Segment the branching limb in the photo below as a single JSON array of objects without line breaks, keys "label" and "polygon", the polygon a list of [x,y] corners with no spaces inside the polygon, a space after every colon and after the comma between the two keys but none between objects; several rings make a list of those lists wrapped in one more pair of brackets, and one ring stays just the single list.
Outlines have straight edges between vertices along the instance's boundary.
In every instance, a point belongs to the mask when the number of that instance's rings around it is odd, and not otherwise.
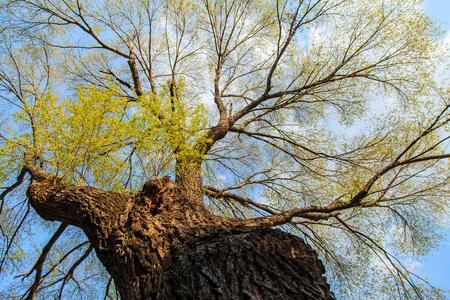
[{"label": "branching limb", "polygon": [[72,266],[69,270],[67,274],[62,278],[63,282],[61,286],[58,299],[62,299],[62,296],[63,290],[65,286],[69,279],[75,280],[73,276],[75,269],[89,256],[93,249],[93,248],[92,244],[90,244],[88,249],[85,252]]},{"label": "branching limb", "polygon": [[442,123],[441,121],[444,115],[450,108],[450,104],[447,104],[444,109],[440,112],[438,116],[436,116],[429,126],[418,135],[413,141],[409,143],[407,147],[396,157],[395,162],[397,162],[409,151],[423,138],[434,131],[435,131],[440,128],[446,124],[450,121],[450,118],[445,119]]},{"label": "branching limb", "polygon": [[[4,251],[0,264],[0,273],[3,269],[3,267],[8,257],[9,252],[11,249],[15,239],[24,223],[30,212],[30,206],[31,205],[27,204],[27,209],[24,215],[17,226],[16,227],[11,237],[8,242],[5,250]],[[3,228],[0,227],[3,235],[5,235]]]},{"label": "branching limb", "polygon": [[[359,240],[368,246],[380,259],[387,268],[394,276],[393,276],[398,283],[397,275],[401,277],[409,283],[409,284],[414,290],[419,299],[424,299],[421,297],[421,293],[418,289],[415,283],[412,281],[410,273],[401,263],[401,262],[381,246],[374,240],[365,234],[364,234],[359,231],[352,228],[344,221],[337,216],[335,217],[343,227],[354,235]],[[390,265],[388,266],[383,258],[379,255],[378,251],[382,253],[384,258],[387,259]],[[401,280],[400,284],[404,290],[404,291],[408,293],[404,284]],[[397,274],[394,274],[393,270],[389,266],[393,267]],[[421,279],[420,277],[417,278]]]},{"label": "branching limb", "polygon": [[35,278],[33,283],[27,292],[28,294],[26,298],[27,300],[31,300],[34,296],[39,285],[41,281],[42,269],[46,258],[52,247],[68,226],[68,224],[62,223],[44,247],[38,259],[32,268],[28,273],[24,275],[24,278],[28,277],[34,271],[36,271]]},{"label": "branching limb", "polygon": [[230,199],[236,201],[245,207],[246,206],[251,205],[268,213],[272,215],[277,214],[277,212],[273,210],[270,206],[258,203],[254,201],[249,198],[244,197],[228,192],[224,192],[223,190],[215,188],[211,186],[204,186],[203,188],[203,192],[208,196],[213,198],[217,198]]},{"label": "branching limb", "polygon": [[132,89],[132,85],[127,82],[123,80],[115,73],[111,70],[103,71],[105,70],[100,70],[100,72],[111,76],[118,82],[122,85],[129,89]]},{"label": "branching limb", "polygon": [[105,289],[105,293],[104,300],[110,299],[114,299],[109,295],[109,292],[111,285],[113,281],[113,279],[114,278],[110,277],[107,284]]},{"label": "branching limb", "polygon": [[329,205],[325,206],[316,206],[314,205],[300,208],[296,208],[274,215],[251,219],[246,221],[248,226],[274,226],[288,223],[295,217],[299,217],[314,220],[320,220],[338,216],[340,211],[359,206],[363,206],[362,200],[368,195],[369,191],[378,179],[388,172],[400,166],[426,161],[441,160],[439,159],[450,158],[450,154],[438,155],[409,159],[399,162],[393,162],[373,175],[366,183],[362,189],[347,201],[341,202],[333,202]]},{"label": "branching limb", "polygon": [[33,155],[29,153],[25,153],[24,156],[25,164],[23,168],[23,169],[31,175],[34,180],[41,181],[52,178],[50,174],[49,174],[41,168],[35,165],[32,159],[39,158],[39,155],[35,154]]},{"label": "branching limb", "polygon": [[58,262],[51,267],[42,277],[43,278],[45,278],[51,274],[62,262],[68,258],[71,254],[85,245],[89,243],[89,241],[86,241],[79,244],[66,253],[65,254],[64,256],[60,258]]},{"label": "branching limb", "polygon": [[26,168],[22,168],[19,174],[15,183],[8,187],[6,187],[5,191],[3,191],[0,195],[0,202],[1,200],[0,207],[0,216],[2,213],[4,204],[4,200],[7,194],[11,192],[16,188],[22,184],[24,180],[25,176],[27,172],[25,169]]}]

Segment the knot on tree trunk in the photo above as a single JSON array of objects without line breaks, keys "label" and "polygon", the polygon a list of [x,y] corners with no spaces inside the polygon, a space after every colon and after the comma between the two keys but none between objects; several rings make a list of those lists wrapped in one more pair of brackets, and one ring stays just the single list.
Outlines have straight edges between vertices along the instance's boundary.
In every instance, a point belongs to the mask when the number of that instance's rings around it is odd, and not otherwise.
[{"label": "knot on tree trunk", "polygon": [[171,180],[169,176],[163,176],[161,177],[156,177],[149,180],[145,183],[137,197],[137,202],[150,208],[150,214],[155,215],[161,213],[164,211],[171,210],[175,209],[176,203],[175,199],[178,200],[180,199],[179,195],[180,193],[179,189],[175,183]]},{"label": "knot on tree trunk", "polygon": [[171,180],[169,176],[160,176],[162,177],[157,177],[147,180],[142,188],[142,192],[145,196],[150,197],[157,197],[165,194],[174,192],[177,188],[176,184]]}]

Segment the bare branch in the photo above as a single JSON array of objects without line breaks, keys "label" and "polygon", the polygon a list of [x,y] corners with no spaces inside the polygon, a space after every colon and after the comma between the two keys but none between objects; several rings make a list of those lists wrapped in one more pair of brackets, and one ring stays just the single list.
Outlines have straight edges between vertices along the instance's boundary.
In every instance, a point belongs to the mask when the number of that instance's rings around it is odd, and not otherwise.
[{"label": "bare branch", "polygon": [[25,169],[23,168],[22,168],[19,174],[15,183],[10,186],[5,188],[5,192],[4,190],[0,195],[0,202],[1,200],[0,209],[0,215],[1,215],[3,211],[4,201],[7,194],[11,192],[16,188],[22,184],[24,180],[26,173],[27,173]]},{"label": "bare branch", "polygon": [[29,300],[33,299],[35,294],[38,287],[41,282],[41,278],[43,266],[46,258],[52,247],[68,226],[68,224],[62,223],[61,224],[47,243],[42,250],[40,255],[38,259],[32,268],[28,273],[23,276],[28,277],[34,271],[36,271],[35,278],[33,283],[28,290],[28,295],[25,299]]}]

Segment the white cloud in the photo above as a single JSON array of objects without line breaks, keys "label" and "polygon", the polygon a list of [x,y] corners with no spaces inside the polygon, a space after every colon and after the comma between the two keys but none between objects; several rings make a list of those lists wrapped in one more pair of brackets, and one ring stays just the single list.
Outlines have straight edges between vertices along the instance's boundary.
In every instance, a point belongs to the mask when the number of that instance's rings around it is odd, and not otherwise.
[{"label": "white cloud", "polygon": [[450,31],[447,31],[447,32],[444,37],[443,44],[444,48],[448,50],[450,50]]},{"label": "white cloud", "polygon": [[408,270],[415,270],[422,267],[423,265],[423,263],[422,262],[415,259],[411,257],[409,257],[403,261],[403,263]]},{"label": "white cloud", "polygon": [[224,188],[227,182],[228,181],[227,176],[226,176],[222,174],[218,175],[216,177],[217,182],[216,183],[219,187]]}]

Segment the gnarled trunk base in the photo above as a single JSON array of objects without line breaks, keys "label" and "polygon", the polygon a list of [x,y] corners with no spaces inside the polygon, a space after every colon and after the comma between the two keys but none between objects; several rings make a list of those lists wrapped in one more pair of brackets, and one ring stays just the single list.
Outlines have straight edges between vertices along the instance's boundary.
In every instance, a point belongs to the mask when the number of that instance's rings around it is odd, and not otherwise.
[{"label": "gnarled trunk base", "polygon": [[198,199],[193,199],[166,176],[148,180],[140,192],[130,196],[101,191],[91,187],[83,187],[59,184],[50,178],[31,184],[27,193],[31,204],[44,219],[63,221],[83,229],[96,251],[98,257],[114,279],[122,300],[165,299],[306,299],[314,300],[334,299],[323,275],[324,269],[315,252],[298,237],[281,231],[265,227],[246,227],[242,220],[221,218],[211,214]]}]

